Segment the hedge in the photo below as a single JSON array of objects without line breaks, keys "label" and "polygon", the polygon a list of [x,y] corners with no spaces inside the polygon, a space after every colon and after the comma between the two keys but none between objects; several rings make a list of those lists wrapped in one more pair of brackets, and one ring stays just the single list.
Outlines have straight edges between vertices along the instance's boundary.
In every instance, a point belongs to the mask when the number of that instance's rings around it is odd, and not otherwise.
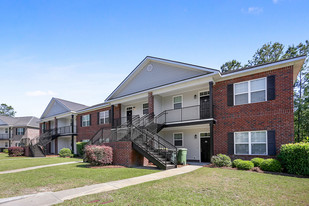
[{"label": "hedge", "polygon": [[231,160],[229,156],[223,154],[219,154],[216,156],[212,156],[211,160],[212,164],[213,164],[218,167],[220,167],[227,166],[227,167],[231,166]]},{"label": "hedge", "polygon": [[87,145],[84,150],[85,154],[85,160],[91,164],[92,165],[105,165],[112,164],[113,158],[113,151],[111,147],[107,146]]},{"label": "hedge", "polygon": [[304,175],[309,175],[309,143],[296,143],[294,144],[286,144],[281,146],[280,152],[278,156],[278,158],[281,162],[284,168],[287,172],[291,174]]},{"label": "hedge", "polygon": [[8,151],[9,156],[15,157],[16,156],[23,156],[24,154],[24,148],[22,147],[10,147],[9,146]]},{"label": "hedge", "polygon": [[233,168],[237,167],[238,163],[244,160],[240,159],[236,159],[232,162],[232,166]]},{"label": "hedge", "polygon": [[249,170],[253,168],[254,166],[254,164],[250,161],[240,161],[236,164],[236,168],[242,170]]},{"label": "hedge", "polygon": [[8,149],[3,149],[3,153],[4,153],[8,154]]},{"label": "hedge", "polygon": [[256,167],[260,167],[260,166],[264,160],[263,158],[254,158],[252,159],[251,160],[251,161],[254,165]]},{"label": "hedge", "polygon": [[68,148],[62,148],[59,152],[59,156],[62,157],[72,157],[73,155],[72,156],[72,151]]},{"label": "hedge", "polygon": [[84,149],[85,145],[89,142],[78,142],[76,143],[77,149],[77,153],[79,156],[83,156],[84,154]]},{"label": "hedge", "polygon": [[264,160],[261,164],[260,168],[264,171],[277,172],[281,172],[282,170],[282,168],[281,164],[278,160],[274,159],[268,159]]}]

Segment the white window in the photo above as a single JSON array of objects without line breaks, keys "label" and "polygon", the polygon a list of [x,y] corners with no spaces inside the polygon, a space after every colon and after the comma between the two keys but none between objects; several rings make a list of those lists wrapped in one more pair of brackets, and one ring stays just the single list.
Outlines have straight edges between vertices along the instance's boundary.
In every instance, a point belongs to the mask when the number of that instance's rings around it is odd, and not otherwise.
[{"label": "white window", "polygon": [[8,131],[8,128],[5,128],[5,132],[7,135]]},{"label": "white window", "polygon": [[24,135],[24,128],[17,128],[17,132],[16,135]]},{"label": "white window", "polygon": [[102,124],[108,124],[109,122],[109,111],[102,111],[104,112],[100,112],[99,115],[99,123]]},{"label": "white window", "polygon": [[143,115],[144,115],[148,114],[149,110],[148,109],[148,103],[144,103],[143,106]]},{"label": "white window", "polygon": [[244,82],[242,82],[234,84],[234,99],[235,105],[239,105],[243,104],[261,102],[266,101],[266,87],[266,78],[260,78],[262,79],[257,79]]},{"label": "white window", "polygon": [[254,131],[252,132],[235,132],[234,135],[234,153],[238,155],[267,155],[267,131]]},{"label": "white window", "polygon": [[173,97],[174,110],[175,109],[181,109],[182,107],[182,96],[177,96]]},{"label": "white window", "polygon": [[5,142],[5,147],[8,147],[8,142]]},{"label": "white window", "polygon": [[181,133],[174,133],[173,135],[174,139],[173,137],[174,141],[174,145],[177,146],[183,146],[183,134]]},{"label": "white window", "polygon": [[82,127],[90,126],[90,115],[89,114],[87,115],[83,115],[82,118]]}]

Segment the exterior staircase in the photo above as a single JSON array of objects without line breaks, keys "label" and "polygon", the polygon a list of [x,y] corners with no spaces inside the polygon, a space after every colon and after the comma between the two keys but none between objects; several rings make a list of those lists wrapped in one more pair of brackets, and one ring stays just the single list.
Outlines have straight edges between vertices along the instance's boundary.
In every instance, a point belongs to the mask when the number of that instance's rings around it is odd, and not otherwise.
[{"label": "exterior staircase", "polygon": [[60,135],[55,132],[57,130],[53,129],[50,129],[52,130],[48,130],[43,133],[38,137],[34,139],[30,142],[30,150],[31,152],[33,157],[45,157],[47,153],[46,148],[47,144],[48,144],[54,139]]}]

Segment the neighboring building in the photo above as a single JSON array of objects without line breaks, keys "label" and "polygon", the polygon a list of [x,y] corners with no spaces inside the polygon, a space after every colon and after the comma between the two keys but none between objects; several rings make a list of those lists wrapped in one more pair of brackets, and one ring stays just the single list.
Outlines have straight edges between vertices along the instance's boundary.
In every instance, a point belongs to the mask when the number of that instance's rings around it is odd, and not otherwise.
[{"label": "neighboring building", "polygon": [[44,144],[46,151],[43,151],[47,154],[57,154],[63,148],[67,148],[71,149],[76,154],[76,142],[77,132],[76,127],[77,123],[76,118],[76,111],[86,108],[88,106],[57,98],[52,98],[50,102],[40,118],[40,127],[41,143]]},{"label": "neighboring building", "polygon": [[0,116],[0,151],[1,151],[6,148],[13,146],[20,146],[22,140],[27,141],[29,141],[39,136],[39,122],[38,124],[39,119],[35,117],[30,116],[24,117],[18,117]]}]

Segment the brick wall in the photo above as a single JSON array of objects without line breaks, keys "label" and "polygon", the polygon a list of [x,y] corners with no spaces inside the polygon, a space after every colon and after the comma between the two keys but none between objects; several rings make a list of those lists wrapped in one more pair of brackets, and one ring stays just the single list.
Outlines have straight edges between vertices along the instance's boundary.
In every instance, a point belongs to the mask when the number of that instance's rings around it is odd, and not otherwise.
[{"label": "brick wall", "polygon": [[[278,152],[281,145],[294,141],[294,128],[293,105],[293,66],[290,66],[266,72],[233,79],[221,82],[217,82],[214,86],[214,116],[217,122],[214,126],[214,154],[222,153],[227,154],[228,150],[228,132],[264,130],[275,130],[276,134],[276,148]],[[276,96],[275,100],[249,104],[233,106],[227,106],[227,85],[230,84],[253,79],[265,77],[270,75],[275,75],[276,77],[275,87]]]},{"label": "brick wall", "polygon": [[109,146],[113,148],[113,164],[116,165],[121,165],[129,167],[134,166],[144,166],[148,165],[148,160],[141,155],[132,148],[132,142],[128,141],[126,142],[120,142],[104,143],[104,145]]},{"label": "brick wall", "polygon": [[[109,129],[111,128],[111,123],[107,124],[98,124],[98,113],[102,111],[110,110],[110,107],[106,108],[96,110],[89,112],[87,112],[80,114],[77,115],[77,119],[76,124],[78,136],[77,137],[77,141],[81,141],[85,139],[91,139],[96,133],[100,128],[104,128]],[[91,114],[91,125],[86,127],[81,127],[81,117],[84,115],[88,115],[86,114]]]},{"label": "brick wall", "polygon": [[149,114],[154,113],[154,98],[152,92],[149,92],[148,95],[148,112]]}]

